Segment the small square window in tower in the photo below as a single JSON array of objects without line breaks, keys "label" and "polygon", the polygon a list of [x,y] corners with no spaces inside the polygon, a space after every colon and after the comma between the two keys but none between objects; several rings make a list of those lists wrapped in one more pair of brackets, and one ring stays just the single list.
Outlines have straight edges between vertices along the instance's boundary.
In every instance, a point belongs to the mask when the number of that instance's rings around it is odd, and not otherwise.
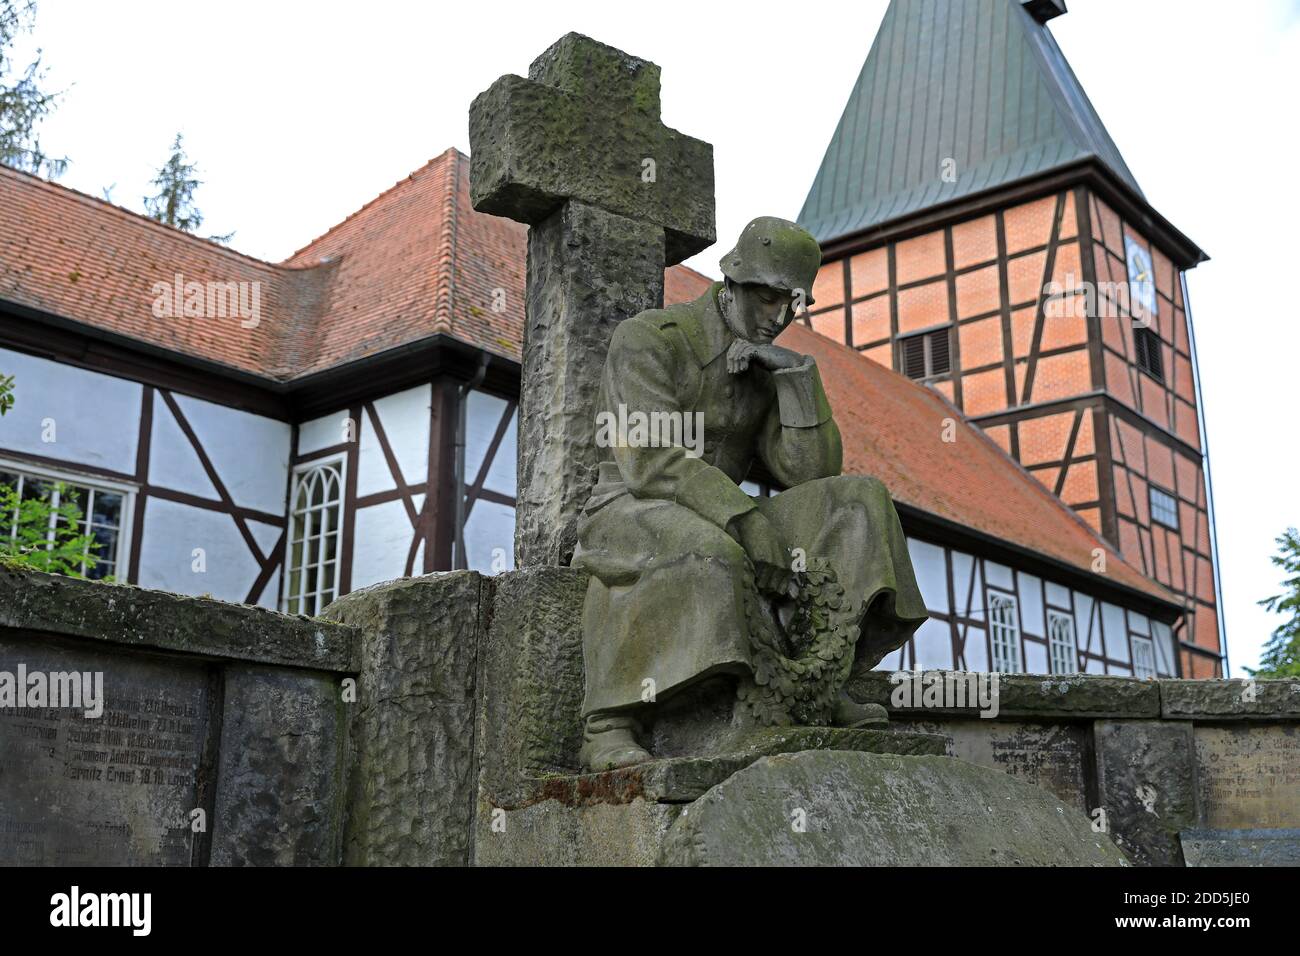
[{"label": "small square window in tower", "polygon": [[1164,382],[1163,363],[1160,338],[1151,328],[1134,328],[1135,357],[1137,366],[1160,382]]},{"label": "small square window in tower", "polygon": [[910,336],[899,340],[901,370],[908,377],[915,380],[921,380],[946,374],[951,370],[950,361],[950,344],[949,331],[947,328]]},{"label": "small square window in tower", "polygon": [[1176,531],[1179,526],[1177,501],[1171,495],[1153,485],[1149,485],[1149,494],[1150,513],[1153,521]]}]

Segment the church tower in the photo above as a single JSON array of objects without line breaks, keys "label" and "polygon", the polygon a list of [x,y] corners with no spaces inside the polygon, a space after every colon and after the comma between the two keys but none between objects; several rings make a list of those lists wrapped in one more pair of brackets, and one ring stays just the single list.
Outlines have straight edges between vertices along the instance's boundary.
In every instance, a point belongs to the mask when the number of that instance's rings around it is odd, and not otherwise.
[{"label": "church tower", "polygon": [[1211,678],[1224,672],[1194,341],[1183,273],[1207,256],[1149,204],[1046,26],[1066,8],[1061,0],[892,0],[798,218],[822,243],[824,258],[808,322],[817,330],[938,391],[1137,566],[1182,600],[1186,609],[1176,630],[1182,676]]}]

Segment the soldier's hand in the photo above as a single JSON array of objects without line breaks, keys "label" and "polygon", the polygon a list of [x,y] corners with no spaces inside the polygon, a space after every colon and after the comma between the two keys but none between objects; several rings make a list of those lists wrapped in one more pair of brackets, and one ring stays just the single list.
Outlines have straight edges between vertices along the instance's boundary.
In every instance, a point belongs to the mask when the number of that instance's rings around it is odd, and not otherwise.
[{"label": "soldier's hand", "polygon": [[733,536],[746,552],[755,568],[755,580],[760,592],[790,597],[794,582],[793,575],[790,569],[790,553],[775,526],[755,508],[736,519],[731,525]]},{"label": "soldier's hand", "polygon": [[774,372],[784,369],[799,367],[811,361],[807,356],[773,344],[761,345],[738,339],[729,347],[727,355],[728,370],[732,375],[745,371],[752,363]]},{"label": "soldier's hand", "polygon": [[728,349],[726,358],[728,372],[733,375],[747,371],[752,355],[760,347],[743,339],[736,339]]}]

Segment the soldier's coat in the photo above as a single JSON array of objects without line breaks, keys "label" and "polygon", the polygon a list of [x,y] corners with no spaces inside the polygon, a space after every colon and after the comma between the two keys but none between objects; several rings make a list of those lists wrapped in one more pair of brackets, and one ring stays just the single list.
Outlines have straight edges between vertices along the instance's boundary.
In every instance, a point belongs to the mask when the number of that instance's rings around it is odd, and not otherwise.
[{"label": "soldier's coat", "polygon": [[[694,458],[684,447],[602,447],[598,481],[583,512],[574,564],[593,573],[584,608],[585,714],[637,705],[719,672],[744,673],[751,657],[742,595],[753,579],[743,550],[725,529],[733,519],[756,507],[777,526],[789,546],[830,561],[850,601],[866,609],[856,667],[870,667],[906,641],[926,616],[896,512],[884,486],[874,478],[839,477],[842,463],[840,436],[814,364],[772,373],[755,365],[735,376],[727,372],[726,353],[734,338],[717,310],[718,283],[696,301],[641,314],[622,323],[613,336],[595,409],[613,414],[703,413],[703,456]],[[756,455],[785,492],[771,498],[752,498],[739,488]]]}]

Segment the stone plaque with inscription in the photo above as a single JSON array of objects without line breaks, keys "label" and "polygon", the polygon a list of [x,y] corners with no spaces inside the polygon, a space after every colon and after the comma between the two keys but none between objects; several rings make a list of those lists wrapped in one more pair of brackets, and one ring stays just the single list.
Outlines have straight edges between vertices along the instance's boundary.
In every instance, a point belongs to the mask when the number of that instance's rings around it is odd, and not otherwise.
[{"label": "stone plaque with inscription", "polygon": [[[6,635],[0,646],[0,674],[27,676],[22,706],[0,706],[0,865],[190,865],[194,846],[191,812],[200,808],[200,773],[208,728],[209,676],[205,665],[169,658],[110,652],[35,636]],[[80,707],[53,707],[49,688],[57,682],[67,689],[71,678],[50,675],[90,675],[86,687],[102,686],[102,714],[84,698]],[[45,706],[28,706],[41,679],[47,684]]]},{"label": "stone plaque with inscription", "polygon": [[1254,724],[1196,725],[1194,738],[1198,771],[1198,792],[1201,825],[1210,828],[1300,828],[1300,731],[1295,724]]},{"label": "stone plaque with inscription", "polygon": [[1049,791],[1067,804],[1088,813],[1085,796],[1085,759],[1087,735],[1083,727],[1077,725],[981,719],[909,722],[899,724],[909,729],[949,736],[951,740],[948,754],[1015,776]]}]

